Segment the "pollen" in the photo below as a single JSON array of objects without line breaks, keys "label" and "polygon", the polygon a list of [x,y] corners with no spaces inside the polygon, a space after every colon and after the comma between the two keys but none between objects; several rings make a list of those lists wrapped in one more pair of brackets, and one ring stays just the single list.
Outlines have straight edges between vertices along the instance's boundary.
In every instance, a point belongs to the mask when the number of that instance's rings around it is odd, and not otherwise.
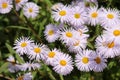
[{"label": "pollen", "polygon": [[32,13],[33,11],[33,9],[31,8],[29,8],[29,12]]},{"label": "pollen", "polygon": [[74,35],[70,32],[66,32],[66,36],[70,38]]},{"label": "pollen", "polygon": [[49,30],[48,33],[48,35],[53,35],[54,33],[54,31],[53,30]]},{"label": "pollen", "polygon": [[24,76],[20,76],[16,79],[19,80],[23,80],[24,78]]},{"label": "pollen", "polygon": [[83,63],[86,64],[90,61],[89,60],[88,57],[83,57],[82,60]]},{"label": "pollen", "polygon": [[80,17],[80,15],[81,14],[78,13],[74,14],[74,17],[77,19],[81,18]]},{"label": "pollen", "polygon": [[101,63],[101,59],[98,57],[95,59],[94,59],[98,65],[99,64]]},{"label": "pollen", "polygon": [[114,15],[112,14],[107,14],[107,18],[112,19],[114,18]]},{"label": "pollen", "polygon": [[41,51],[41,49],[37,47],[38,48],[34,48],[34,52],[39,54]]},{"label": "pollen", "polygon": [[4,9],[8,7],[8,3],[4,2],[2,4],[2,8]]},{"label": "pollen", "polygon": [[60,65],[64,66],[68,63],[64,60],[61,60],[60,63]]},{"label": "pollen", "polygon": [[114,42],[109,43],[107,44],[108,48],[113,48],[115,46]]},{"label": "pollen", "polygon": [[65,10],[61,10],[59,13],[60,16],[65,16],[66,15],[66,11]]},{"label": "pollen", "polygon": [[51,58],[53,58],[55,56],[55,52],[49,52],[48,56]]},{"label": "pollen", "polygon": [[92,18],[97,18],[98,17],[98,13],[97,12],[93,12],[91,15]]},{"label": "pollen", "polygon": [[21,45],[21,47],[26,47],[27,45],[27,43],[26,42],[22,42]]},{"label": "pollen", "polygon": [[113,32],[114,36],[119,36],[120,34],[120,30],[114,30]]}]

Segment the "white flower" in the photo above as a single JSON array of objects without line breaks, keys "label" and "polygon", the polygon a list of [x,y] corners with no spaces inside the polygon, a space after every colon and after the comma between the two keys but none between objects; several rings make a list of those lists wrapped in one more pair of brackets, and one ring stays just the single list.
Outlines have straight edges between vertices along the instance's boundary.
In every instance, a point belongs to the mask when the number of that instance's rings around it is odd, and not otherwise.
[{"label": "white flower", "polygon": [[12,48],[16,50],[16,54],[17,53],[21,54],[19,55],[28,54],[29,49],[33,48],[32,47],[31,45],[33,44],[33,40],[32,40],[28,37],[20,37],[20,38],[16,40],[14,45],[16,46]]},{"label": "white flower", "polygon": [[92,68],[93,66],[92,70],[95,72],[99,72],[103,71],[103,68],[104,70],[107,66],[106,61],[107,63],[107,61],[104,56],[99,53],[99,51],[97,51],[96,54],[90,54],[93,56],[94,62],[92,65],[93,65]]},{"label": "white flower", "polygon": [[67,44],[76,42],[76,36],[77,38],[76,33],[77,32],[73,29],[71,28],[69,29],[64,29],[66,28],[62,29],[63,30],[59,31],[60,35],[60,39],[62,42]]},{"label": "white flower", "polygon": [[69,23],[74,26],[79,26],[84,25],[87,19],[87,15],[83,7],[76,6],[72,8],[71,7],[70,13],[69,11],[70,15]]},{"label": "white flower", "polygon": [[59,21],[62,23],[68,22],[69,16],[70,11],[69,13],[69,7],[65,6],[63,7],[59,6],[59,7],[56,11],[52,11],[52,16],[54,19],[54,20],[58,22]]},{"label": "white flower", "polygon": [[73,69],[73,66],[72,57],[67,54],[62,54],[64,55],[58,56],[55,58],[53,68],[55,71],[56,72],[59,74],[64,75],[70,74]]},{"label": "white flower", "polygon": [[32,75],[29,71],[29,73],[27,73],[18,77],[17,80],[32,80]]},{"label": "white flower", "polygon": [[88,12],[87,10],[88,14],[88,24],[90,24],[94,26],[95,26],[100,23],[100,9],[99,11],[97,6],[95,6],[93,7],[88,8]]},{"label": "white flower", "polygon": [[95,66],[91,64],[94,62],[93,61],[92,57],[94,57],[90,55],[93,54],[95,54],[95,52],[91,50],[84,50],[80,53],[79,53],[75,56],[75,60],[76,66],[78,69],[78,70],[82,71],[86,71],[87,72],[93,69],[92,68],[91,66]]},{"label": "white flower", "polygon": [[59,35],[58,31],[58,27],[57,26],[52,24],[48,24],[46,27],[45,31],[44,32],[45,37],[48,42],[53,42],[58,39]]},{"label": "white flower", "polygon": [[13,56],[11,54],[7,59],[7,61],[11,62],[15,62],[15,60]]},{"label": "white flower", "polygon": [[61,3],[57,3],[55,4],[50,8],[55,11],[60,10],[58,9],[64,7],[65,6]]},{"label": "white flower", "polygon": [[29,71],[37,69],[39,69],[41,65],[38,63],[31,62],[27,62],[25,63],[20,65],[19,69],[22,71],[27,71],[28,70]]},{"label": "white flower", "polygon": [[59,50],[55,48],[55,49],[52,50],[47,52],[46,57],[48,58],[44,61],[49,65],[52,65],[53,67],[54,63],[54,59],[58,56],[61,56],[62,54],[63,53]]},{"label": "white flower", "polygon": [[17,11],[24,6],[25,3],[29,1],[27,0],[15,0],[15,4],[16,8]]},{"label": "white flower", "polygon": [[29,54],[28,55],[31,60],[34,60],[32,59],[39,61],[37,60],[41,60],[42,58],[42,60],[46,59],[45,55],[47,54],[47,50],[48,52],[49,50],[46,45],[40,44],[34,44],[32,48],[32,49],[29,50]]},{"label": "white flower", "polygon": [[32,2],[28,2],[28,4],[27,2],[23,8],[23,14],[28,18],[34,18],[38,15],[39,11],[39,6]]},{"label": "white flower", "polygon": [[107,39],[106,36],[102,35],[103,36],[99,36],[97,37],[95,45],[96,45],[97,51],[99,51],[99,53],[103,55],[107,58],[110,58],[108,57],[112,58],[116,56],[120,55],[120,53],[118,52],[120,52],[119,48],[120,46],[113,41],[108,41],[108,37]]},{"label": "white flower", "polygon": [[120,22],[120,18],[119,11],[115,9],[109,9],[101,8],[101,10],[100,17],[101,17],[100,21],[101,25],[105,28],[108,28],[113,26],[119,23]]},{"label": "white flower", "polygon": [[0,0],[0,13],[5,14],[5,13],[9,13],[13,7],[12,2],[12,0]]},{"label": "white flower", "polygon": [[8,65],[8,70],[12,73],[14,73],[20,70],[19,67],[21,66],[13,62],[10,62]]}]

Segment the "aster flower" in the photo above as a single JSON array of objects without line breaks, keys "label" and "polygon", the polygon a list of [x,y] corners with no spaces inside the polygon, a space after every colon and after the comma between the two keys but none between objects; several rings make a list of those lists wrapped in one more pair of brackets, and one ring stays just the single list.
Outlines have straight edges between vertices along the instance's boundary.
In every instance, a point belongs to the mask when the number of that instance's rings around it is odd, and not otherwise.
[{"label": "aster flower", "polygon": [[14,45],[16,45],[12,48],[16,50],[16,53],[19,53],[20,55],[27,54],[30,48],[31,49],[32,48],[33,40],[32,40],[28,37],[20,37],[20,38],[16,40]]},{"label": "aster flower", "polygon": [[17,11],[24,6],[24,4],[28,2],[28,0],[15,0],[15,4],[16,8]]},{"label": "aster flower", "polygon": [[94,62],[93,61],[92,57],[94,57],[90,55],[93,54],[95,54],[95,52],[91,50],[84,50],[80,53],[79,53],[75,56],[75,60],[76,66],[78,69],[78,70],[82,71],[86,71],[87,72],[93,69],[92,68],[91,66],[95,66],[91,64]]},{"label": "aster flower", "polygon": [[39,6],[36,4],[32,2],[29,2],[25,4],[23,8],[23,14],[28,18],[34,18],[38,15],[39,11]]},{"label": "aster flower", "polygon": [[12,2],[12,0],[0,0],[0,13],[5,14],[10,12],[13,7]]},{"label": "aster flower", "polygon": [[57,56],[54,60],[53,70],[59,74],[64,75],[70,74],[73,69],[73,66],[72,57],[67,54],[64,54],[60,56]]},{"label": "aster flower", "polygon": [[59,35],[58,31],[58,27],[57,26],[52,24],[48,24],[46,27],[45,31],[44,32],[45,37],[48,42],[53,42],[58,39]]},{"label": "aster flower", "polygon": [[25,73],[24,75],[18,76],[19,77],[15,80],[32,80],[32,75],[29,71],[29,73]]}]

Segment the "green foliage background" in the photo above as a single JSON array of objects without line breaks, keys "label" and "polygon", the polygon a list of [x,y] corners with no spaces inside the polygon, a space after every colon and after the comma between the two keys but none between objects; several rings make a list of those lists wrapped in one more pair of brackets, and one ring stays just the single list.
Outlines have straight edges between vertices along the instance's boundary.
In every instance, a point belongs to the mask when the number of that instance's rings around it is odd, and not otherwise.
[{"label": "green foliage background", "polygon": [[[56,47],[62,49],[62,51],[67,52],[67,51],[59,41],[57,41],[53,43],[48,43],[45,39],[43,33],[44,30],[46,25],[50,23],[56,24],[56,23],[51,17],[51,6],[56,3],[61,2],[64,4],[68,4],[71,3],[72,0],[28,0],[37,3],[40,7],[40,12],[36,19],[29,19],[29,20],[25,18],[22,12],[22,10],[16,13],[16,11],[14,10],[7,14],[0,14],[0,80],[6,80],[10,79],[13,80],[16,78],[16,74],[19,74],[17,73],[10,73],[7,68],[8,64],[9,63],[5,60],[10,56],[8,55],[14,55],[19,62],[24,63],[21,59],[15,52],[12,48],[14,43],[15,39],[20,37],[23,36],[29,36],[37,42],[43,43],[49,46],[49,48],[53,48]],[[83,72],[78,71],[76,67],[74,67],[74,71],[72,71],[72,73],[66,76],[64,76],[64,80],[120,80],[120,57],[116,57],[113,59],[108,59],[108,66],[104,71],[100,73],[90,72],[89,73]],[[33,71],[32,73],[34,76],[33,80],[55,80],[62,80],[63,77],[60,76],[53,71],[52,70],[52,69],[49,65],[49,69],[46,65],[42,65],[42,67],[41,69],[37,71]],[[120,1],[118,0],[98,0],[99,7],[103,6],[107,8],[116,8],[120,10]],[[90,39],[89,38],[88,46],[89,48],[94,49],[94,39],[97,37],[94,35],[92,35]],[[97,27],[94,29],[89,28],[93,31],[89,31],[90,34],[97,34],[101,34],[101,28],[99,27]],[[94,31],[95,29],[95,33],[90,33]],[[54,76],[55,78],[52,77]],[[21,73],[23,73],[22,71]]]}]

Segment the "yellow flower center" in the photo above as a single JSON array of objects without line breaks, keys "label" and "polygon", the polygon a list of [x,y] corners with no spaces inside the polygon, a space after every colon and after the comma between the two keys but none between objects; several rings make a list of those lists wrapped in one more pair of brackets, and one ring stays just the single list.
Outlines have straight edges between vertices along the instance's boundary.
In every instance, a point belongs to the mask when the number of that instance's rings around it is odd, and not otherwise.
[{"label": "yellow flower center", "polygon": [[107,44],[108,48],[113,48],[115,46],[114,42],[109,43]]},{"label": "yellow flower center", "polygon": [[37,47],[38,48],[34,48],[34,52],[36,53],[40,53],[41,51],[41,49]]},{"label": "yellow flower center", "polygon": [[73,45],[74,46],[78,46],[80,43],[80,41],[76,41]]},{"label": "yellow flower center", "polygon": [[81,14],[78,13],[74,14],[74,17],[77,19],[81,18],[80,17],[80,15]]},{"label": "yellow flower center", "polygon": [[53,35],[54,33],[54,31],[53,30],[49,30],[48,33],[48,35]]},{"label": "yellow flower center", "polygon": [[24,76],[20,76],[16,79],[19,80],[23,80],[24,78]]},{"label": "yellow flower center", "polygon": [[101,63],[101,59],[98,57],[95,59],[94,59],[98,65],[99,64]]},{"label": "yellow flower center", "polygon": [[19,4],[18,3],[22,1],[20,0],[15,0],[15,3]]},{"label": "yellow flower center", "polygon": [[107,18],[112,19],[114,18],[114,15],[112,14],[107,14]]},{"label": "yellow flower center", "polygon": [[33,9],[31,8],[29,8],[29,12],[32,13],[33,11]]},{"label": "yellow flower center", "polygon": [[98,15],[98,13],[97,12],[93,12],[91,15],[92,18],[96,18]]},{"label": "yellow flower center", "polygon": [[2,8],[4,9],[8,7],[8,3],[4,2],[2,4]]},{"label": "yellow flower center", "polygon": [[66,32],[66,36],[71,38],[73,35],[71,32]]},{"label": "yellow flower center", "polygon": [[64,66],[68,63],[64,60],[61,60],[60,63],[60,65]]},{"label": "yellow flower center", "polygon": [[55,56],[55,52],[49,52],[48,56],[51,58],[53,58]]},{"label": "yellow flower center", "polygon": [[66,15],[66,11],[65,10],[61,10],[59,13],[60,16],[65,16]]},{"label": "yellow flower center", "polygon": [[119,36],[120,34],[120,30],[114,30],[113,32],[114,36]]},{"label": "yellow flower center", "polygon": [[26,47],[27,45],[27,43],[26,42],[22,42],[21,45],[21,47]]},{"label": "yellow flower center", "polygon": [[87,57],[83,57],[82,60],[83,63],[86,64],[90,61],[89,60]]}]

